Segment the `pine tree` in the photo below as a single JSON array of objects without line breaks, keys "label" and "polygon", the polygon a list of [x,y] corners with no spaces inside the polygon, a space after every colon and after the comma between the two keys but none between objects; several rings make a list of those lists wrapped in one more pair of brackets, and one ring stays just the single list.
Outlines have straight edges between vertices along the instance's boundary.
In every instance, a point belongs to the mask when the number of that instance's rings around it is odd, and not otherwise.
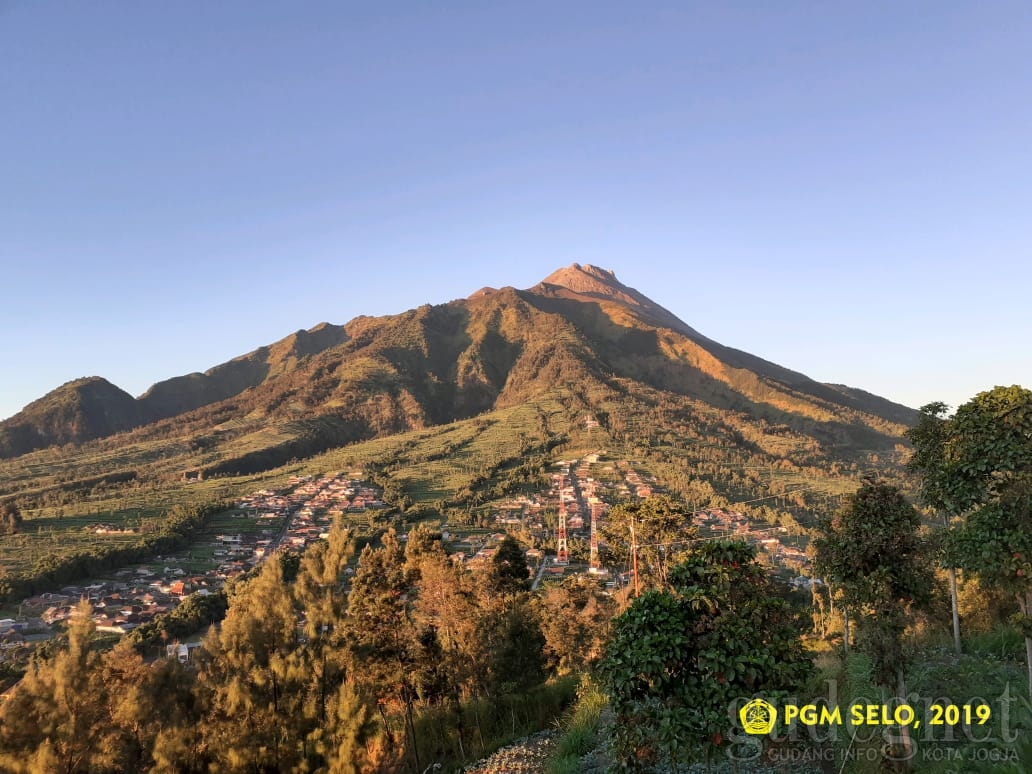
[{"label": "pine tree", "polygon": [[210,709],[205,734],[206,746],[221,771],[231,772],[272,771],[288,770],[301,760],[309,723],[303,711],[305,674],[298,646],[297,619],[289,589],[284,583],[280,562],[264,562],[258,576],[233,594],[221,631],[210,632],[204,643],[207,661],[200,678]]},{"label": "pine tree", "polygon": [[104,715],[109,693],[100,677],[100,657],[92,648],[94,629],[91,606],[84,600],[74,610],[69,624],[67,645],[60,647],[52,660],[33,663],[9,699],[0,706],[0,768],[17,773],[57,772],[63,774],[76,774],[105,766],[104,741],[110,730]]},{"label": "pine tree", "polygon": [[417,767],[420,762],[414,727],[414,706],[417,696],[412,676],[417,636],[408,608],[410,588],[404,562],[404,556],[393,528],[382,537],[382,547],[375,549],[367,545],[360,556],[349,597],[346,621],[356,677],[366,691],[376,697],[388,742],[395,742],[388,718],[388,710],[392,705],[400,707],[407,739]]},{"label": "pine tree", "polygon": [[510,595],[529,590],[531,571],[527,563],[525,555],[518,541],[510,535],[506,535],[496,549],[492,558],[491,571],[491,585],[496,594]]}]

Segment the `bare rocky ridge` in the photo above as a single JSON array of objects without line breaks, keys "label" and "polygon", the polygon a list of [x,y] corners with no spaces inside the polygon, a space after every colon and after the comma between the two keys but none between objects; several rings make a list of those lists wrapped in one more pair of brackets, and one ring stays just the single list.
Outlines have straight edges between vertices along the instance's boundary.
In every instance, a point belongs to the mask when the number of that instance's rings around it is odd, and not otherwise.
[{"label": "bare rocky ridge", "polygon": [[552,273],[529,291],[542,295],[570,297],[564,290],[586,299],[591,298],[617,302],[633,308],[646,319],[661,327],[666,327],[692,337],[705,338],[670,312],[636,290],[622,284],[616,277],[615,272],[587,264],[574,263]]}]

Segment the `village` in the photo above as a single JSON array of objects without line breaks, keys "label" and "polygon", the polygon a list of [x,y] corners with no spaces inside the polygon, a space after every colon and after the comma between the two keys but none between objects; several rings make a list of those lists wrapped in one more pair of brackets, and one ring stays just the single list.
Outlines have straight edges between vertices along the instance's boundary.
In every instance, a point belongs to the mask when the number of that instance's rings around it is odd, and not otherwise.
[{"label": "village", "polygon": [[[495,506],[493,519],[502,529],[531,537],[540,542],[555,545],[554,556],[538,548],[530,548],[525,554],[536,570],[534,588],[544,581],[585,573],[601,577],[609,589],[628,585],[632,580],[630,567],[604,567],[600,560],[600,548],[606,547],[598,532],[611,508],[617,503],[645,499],[664,492],[652,477],[625,461],[603,461],[599,452],[578,459],[558,462],[549,474],[549,489],[504,500]],[[760,558],[783,575],[795,588],[806,588],[818,582],[808,577],[810,559],[800,547],[785,542],[786,528],[755,523],[741,511],[714,508],[692,513],[690,522],[698,529],[696,540],[740,539],[755,547]],[[454,544],[454,549],[470,552],[469,565],[475,568],[487,564],[505,533],[499,531],[478,545],[465,540]],[[588,561],[571,561],[568,542],[572,539],[587,541],[589,549]],[[558,517],[558,524],[551,528],[545,516]]]},{"label": "village", "polygon": [[[51,637],[55,629],[71,616],[76,605],[86,599],[93,609],[93,621],[98,633],[122,635],[172,610],[190,594],[209,595],[221,589],[227,581],[247,572],[280,549],[302,551],[313,542],[325,538],[336,516],[386,508],[379,490],[366,482],[341,473],[321,477],[291,477],[283,491],[260,490],[240,499],[220,521],[236,527],[204,538],[191,547],[189,555],[156,557],[153,563],[119,569],[110,577],[29,597],[20,603],[18,619],[0,619],[0,662],[24,654],[17,652],[33,643]],[[108,525],[98,524],[90,529],[109,530]],[[198,565],[208,565],[202,572],[197,570]]]},{"label": "village", "polygon": [[[187,554],[159,557],[149,564],[123,568],[108,577],[82,585],[71,585],[22,600],[17,619],[0,619],[0,662],[16,655],[24,659],[23,648],[51,636],[55,628],[67,620],[79,600],[87,600],[93,608],[93,621],[99,633],[122,635],[168,612],[191,594],[210,595],[221,589],[227,581],[248,572],[281,549],[302,552],[313,542],[325,538],[335,518],[388,508],[379,490],[356,475],[338,473],[324,476],[292,476],[282,490],[262,489],[239,499],[232,510],[216,519],[221,530],[194,543]],[[548,476],[548,488],[500,501],[492,507],[492,518],[500,530],[488,535],[443,524],[441,538],[454,560],[476,570],[488,567],[498,544],[511,532],[532,543],[525,554],[534,573],[533,588],[569,575],[591,574],[611,590],[632,584],[630,566],[605,567],[601,560],[605,546],[599,532],[611,508],[617,503],[648,498],[663,491],[651,476],[625,461],[604,460],[598,452],[582,458],[557,462]],[[692,513],[691,523],[698,529],[696,539],[739,538],[755,546],[762,559],[789,577],[794,587],[807,587],[816,582],[807,577],[809,559],[799,547],[783,543],[785,528],[753,523],[742,512],[718,508]],[[589,547],[588,556],[571,557],[570,544]],[[91,528],[98,531],[114,529],[104,523]]]}]

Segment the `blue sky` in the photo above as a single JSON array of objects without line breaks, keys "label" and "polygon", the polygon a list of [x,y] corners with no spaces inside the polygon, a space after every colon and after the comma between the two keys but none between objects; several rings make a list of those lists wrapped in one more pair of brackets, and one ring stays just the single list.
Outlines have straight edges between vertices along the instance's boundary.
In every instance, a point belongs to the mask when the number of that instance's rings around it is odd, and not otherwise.
[{"label": "blue sky", "polygon": [[6,0],[0,9],[0,418],[69,379],[97,373],[136,395],[158,380],[212,366],[303,328],[463,297],[485,285],[527,287],[575,260],[606,267],[710,337],[826,381],[848,383],[913,406],[940,399],[955,405],[996,384],[1032,384],[1032,6],[1026,2],[487,3],[211,2],[143,3]]}]

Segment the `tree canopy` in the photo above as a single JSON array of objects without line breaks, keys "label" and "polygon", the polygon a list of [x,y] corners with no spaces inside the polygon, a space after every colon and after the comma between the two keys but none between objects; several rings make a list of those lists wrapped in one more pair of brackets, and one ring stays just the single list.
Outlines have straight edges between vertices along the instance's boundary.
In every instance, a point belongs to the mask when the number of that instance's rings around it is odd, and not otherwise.
[{"label": "tree canopy", "polygon": [[930,573],[927,548],[918,535],[920,516],[914,507],[907,502],[897,487],[879,483],[868,483],[851,496],[845,507],[832,517],[821,522],[818,530],[822,533],[815,541],[815,572],[841,592],[845,606],[859,617],[860,636],[872,659],[877,680],[883,685],[890,686],[897,681],[905,663],[902,638],[911,609],[927,604],[931,594]]},{"label": "tree canopy", "polygon": [[692,525],[690,511],[667,496],[654,496],[642,500],[621,504],[610,511],[601,532],[607,546],[608,556],[606,564],[629,564],[632,543],[637,544],[638,573],[643,585],[662,586],[667,585],[669,569],[687,556],[689,542],[697,531]]},{"label": "tree canopy", "polygon": [[672,769],[699,750],[711,752],[724,744],[730,706],[742,697],[760,694],[775,699],[799,688],[812,668],[798,636],[802,626],[786,602],[777,596],[768,573],[755,560],[754,549],[743,542],[718,541],[697,546],[669,574],[669,588],[647,590],[615,621],[613,634],[600,665],[601,683],[611,698],[616,715],[616,748],[626,767],[633,770],[663,763]]},{"label": "tree canopy", "polygon": [[529,577],[531,573],[527,563],[525,555],[518,541],[508,534],[498,546],[492,558],[491,576],[493,585],[499,593],[508,594],[529,590],[530,586]]},{"label": "tree canopy", "polygon": [[23,518],[16,504],[11,499],[0,503],[0,534],[14,534],[22,524]]},{"label": "tree canopy", "polygon": [[[929,444],[935,494],[965,516],[963,525],[953,531],[949,545],[950,556],[961,568],[978,574],[983,582],[1015,597],[1021,611],[1016,621],[1025,638],[1029,686],[1032,691],[1032,515],[1032,391],[1015,385],[982,392],[958,408],[953,417],[944,417],[944,410],[934,416],[939,422]],[[924,419],[927,428],[932,420]]]},{"label": "tree canopy", "polygon": [[1032,474],[1032,391],[1015,385],[1010,387],[999,387],[980,393],[959,408],[953,418],[947,445],[947,458],[950,474],[948,490],[960,506],[974,507],[996,498],[1013,482]]}]

